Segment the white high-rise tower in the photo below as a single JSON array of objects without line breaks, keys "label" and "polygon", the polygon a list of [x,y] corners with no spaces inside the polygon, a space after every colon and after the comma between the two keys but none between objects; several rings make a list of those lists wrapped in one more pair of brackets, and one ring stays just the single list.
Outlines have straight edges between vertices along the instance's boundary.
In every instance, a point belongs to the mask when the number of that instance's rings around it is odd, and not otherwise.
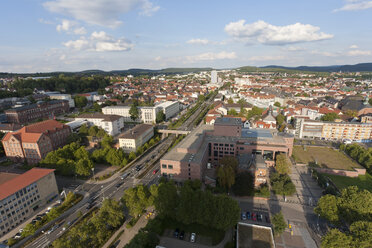
[{"label": "white high-rise tower", "polygon": [[218,75],[216,70],[212,70],[211,73],[211,84],[217,84],[218,82]]}]

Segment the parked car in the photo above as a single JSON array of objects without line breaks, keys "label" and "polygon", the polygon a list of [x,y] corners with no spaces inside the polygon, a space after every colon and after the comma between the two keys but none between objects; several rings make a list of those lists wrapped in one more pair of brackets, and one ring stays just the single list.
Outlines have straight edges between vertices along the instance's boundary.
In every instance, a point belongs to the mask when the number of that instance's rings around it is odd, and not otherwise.
[{"label": "parked car", "polygon": [[262,222],[262,214],[257,214],[257,221]]},{"label": "parked car", "polygon": [[86,208],[88,210],[92,208],[93,206],[93,204],[88,204]]},{"label": "parked car", "polygon": [[252,215],[252,220],[254,221],[258,220],[256,219],[256,215],[257,214],[253,213],[252,213],[251,217]]},{"label": "parked car", "polygon": [[19,231],[16,235],[15,233],[14,239],[20,239],[21,238],[21,234]]},{"label": "parked car", "polygon": [[185,232],[183,231],[181,231],[179,235],[179,239],[183,240],[184,238]]},{"label": "parked car", "polygon": [[266,223],[270,223],[270,219],[268,215],[265,215],[265,219]]},{"label": "parked car", "polygon": [[247,218],[246,219],[246,215],[243,211],[241,214],[241,218],[242,220],[246,220]]},{"label": "parked car", "polygon": [[143,168],[139,165],[136,166],[136,171],[139,171]]},{"label": "parked car", "polygon": [[249,211],[248,210],[246,214],[247,218],[247,219],[251,219],[251,215]]},{"label": "parked car", "polygon": [[178,238],[179,234],[179,230],[180,229],[176,228],[173,235],[175,238]]},{"label": "parked car", "polygon": [[129,176],[131,174],[129,173],[125,173],[121,175],[121,179],[123,180]]},{"label": "parked car", "polygon": [[159,169],[155,169],[153,172],[154,176],[159,170]]},{"label": "parked car", "polygon": [[196,234],[195,233],[191,233],[190,242],[195,242],[196,238]]},{"label": "parked car", "polygon": [[116,188],[120,188],[120,186],[124,183],[122,182],[121,182],[117,184],[116,187]]}]

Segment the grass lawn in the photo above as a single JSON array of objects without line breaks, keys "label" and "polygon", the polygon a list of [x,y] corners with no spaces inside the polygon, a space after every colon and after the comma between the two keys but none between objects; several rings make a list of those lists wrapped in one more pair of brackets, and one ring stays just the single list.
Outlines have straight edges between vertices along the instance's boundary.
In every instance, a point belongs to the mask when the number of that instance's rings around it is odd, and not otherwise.
[{"label": "grass lawn", "polygon": [[326,174],[340,190],[349,186],[354,186],[352,185],[358,186],[359,189],[364,189],[368,190],[372,193],[372,177],[370,174],[366,173],[365,175],[361,175],[355,178],[337,175],[332,175]]},{"label": "grass lawn", "polygon": [[238,230],[239,228],[239,247],[244,248],[269,248],[274,247],[270,229],[268,229],[255,227],[244,225],[239,225]]},{"label": "grass lawn", "polygon": [[311,147],[307,146],[305,147],[306,151],[304,150],[302,146],[294,146],[293,153],[294,160],[298,163],[303,163],[307,164],[310,162],[317,162],[317,164],[324,168],[338,169],[349,170],[353,170],[353,168],[362,168],[360,165],[352,160],[344,154],[338,151],[331,148],[323,147]]},{"label": "grass lawn", "polygon": [[197,234],[202,236],[211,238],[213,246],[218,244],[224,239],[225,235],[225,231],[215,229],[197,224],[192,224],[186,225],[182,223],[176,221],[169,218],[165,219],[163,219],[162,222],[164,230],[167,229],[171,229],[173,230],[177,228],[186,232],[193,233],[193,232]]}]

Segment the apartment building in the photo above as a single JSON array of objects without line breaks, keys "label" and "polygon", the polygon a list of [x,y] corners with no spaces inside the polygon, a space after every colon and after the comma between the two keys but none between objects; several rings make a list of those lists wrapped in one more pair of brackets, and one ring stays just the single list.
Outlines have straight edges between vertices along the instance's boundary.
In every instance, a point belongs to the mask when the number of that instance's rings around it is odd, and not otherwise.
[{"label": "apartment building", "polygon": [[36,210],[50,202],[58,196],[58,189],[53,169],[34,168],[20,175],[11,173],[0,173],[0,236],[5,234],[23,222],[29,217],[34,215]]},{"label": "apartment building", "polygon": [[317,138],[329,140],[348,140],[360,142],[371,142],[372,138],[372,123],[350,122],[324,122],[298,118],[295,121],[295,136],[301,138]]},{"label": "apartment building", "polygon": [[90,126],[94,125],[99,127],[103,129],[109,134],[114,136],[120,134],[124,127],[124,119],[122,116],[109,114],[109,115],[98,113],[94,113],[92,114],[83,114],[75,118],[75,121],[87,121],[88,126]]},{"label": "apartment building", "polygon": [[47,92],[44,94],[48,95],[50,99],[57,100],[67,100],[69,102],[69,106],[70,108],[74,108],[75,107],[75,103],[73,98],[72,98],[70,94],[63,94],[52,92]]},{"label": "apartment building", "polygon": [[55,120],[49,120],[37,123],[26,126],[15,132],[10,132],[5,135],[2,140],[6,156],[11,160],[17,162],[22,162],[26,161],[30,164],[35,164],[42,160],[50,152],[66,144],[68,136],[71,134],[71,130],[69,126],[62,124]]},{"label": "apartment building", "polygon": [[146,124],[140,124],[120,135],[119,136],[119,147],[123,149],[124,151],[129,153],[130,152],[135,151],[141,146],[144,144],[154,136],[154,129],[152,125]]},{"label": "apartment building", "polygon": [[161,109],[164,113],[165,115],[165,119],[167,120],[178,114],[180,110],[180,106],[178,101],[167,101],[162,103],[161,103],[156,106],[156,107]]},{"label": "apartment building", "polygon": [[[246,167],[252,170],[250,166],[254,166],[255,162],[253,160],[256,155],[262,156],[266,166],[273,166],[276,154],[281,153],[291,156],[293,148],[293,144],[294,136],[283,133],[279,133],[275,130],[263,129],[252,129],[244,128],[240,119],[223,117],[218,117],[213,125],[201,125],[195,129],[173,149],[160,160],[161,168],[161,173],[165,176],[178,181],[193,179],[205,180],[208,165],[219,165],[219,160],[226,156],[232,156],[236,157],[245,156],[250,158],[238,166],[243,168]],[[262,167],[255,167],[253,171],[260,171]]]},{"label": "apartment building", "polygon": [[4,112],[7,118],[7,121],[13,123],[23,124],[44,118],[52,118],[57,115],[63,114],[68,112],[70,107],[69,105],[69,101],[65,100],[52,100],[47,102],[41,102],[34,104],[24,106],[6,110]]}]

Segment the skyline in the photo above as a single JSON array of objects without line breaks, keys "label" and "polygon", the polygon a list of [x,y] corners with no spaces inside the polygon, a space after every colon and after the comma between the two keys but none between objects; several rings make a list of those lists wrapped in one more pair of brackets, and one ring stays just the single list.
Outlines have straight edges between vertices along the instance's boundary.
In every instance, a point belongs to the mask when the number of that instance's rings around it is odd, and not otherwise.
[{"label": "skyline", "polygon": [[0,41],[0,72],[20,72],[80,71],[89,69],[116,70],[135,68],[158,69],[170,67],[197,67],[230,68],[250,65],[255,66],[275,65],[288,66],[320,66],[340,64],[352,64],[372,62],[372,27],[365,24],[371,23],[372,1],[352,0],[343,1],[335,0],[324,2],[318,1],[304,2],[286,1],[278,3],[274,1],[256,2],[248,1],[193,1],[181,2],[146,0],[94,0],[87,2],[83,0],[38,0],[1,3],[4,12],[0,19],[3,24],[2,37]]}]

